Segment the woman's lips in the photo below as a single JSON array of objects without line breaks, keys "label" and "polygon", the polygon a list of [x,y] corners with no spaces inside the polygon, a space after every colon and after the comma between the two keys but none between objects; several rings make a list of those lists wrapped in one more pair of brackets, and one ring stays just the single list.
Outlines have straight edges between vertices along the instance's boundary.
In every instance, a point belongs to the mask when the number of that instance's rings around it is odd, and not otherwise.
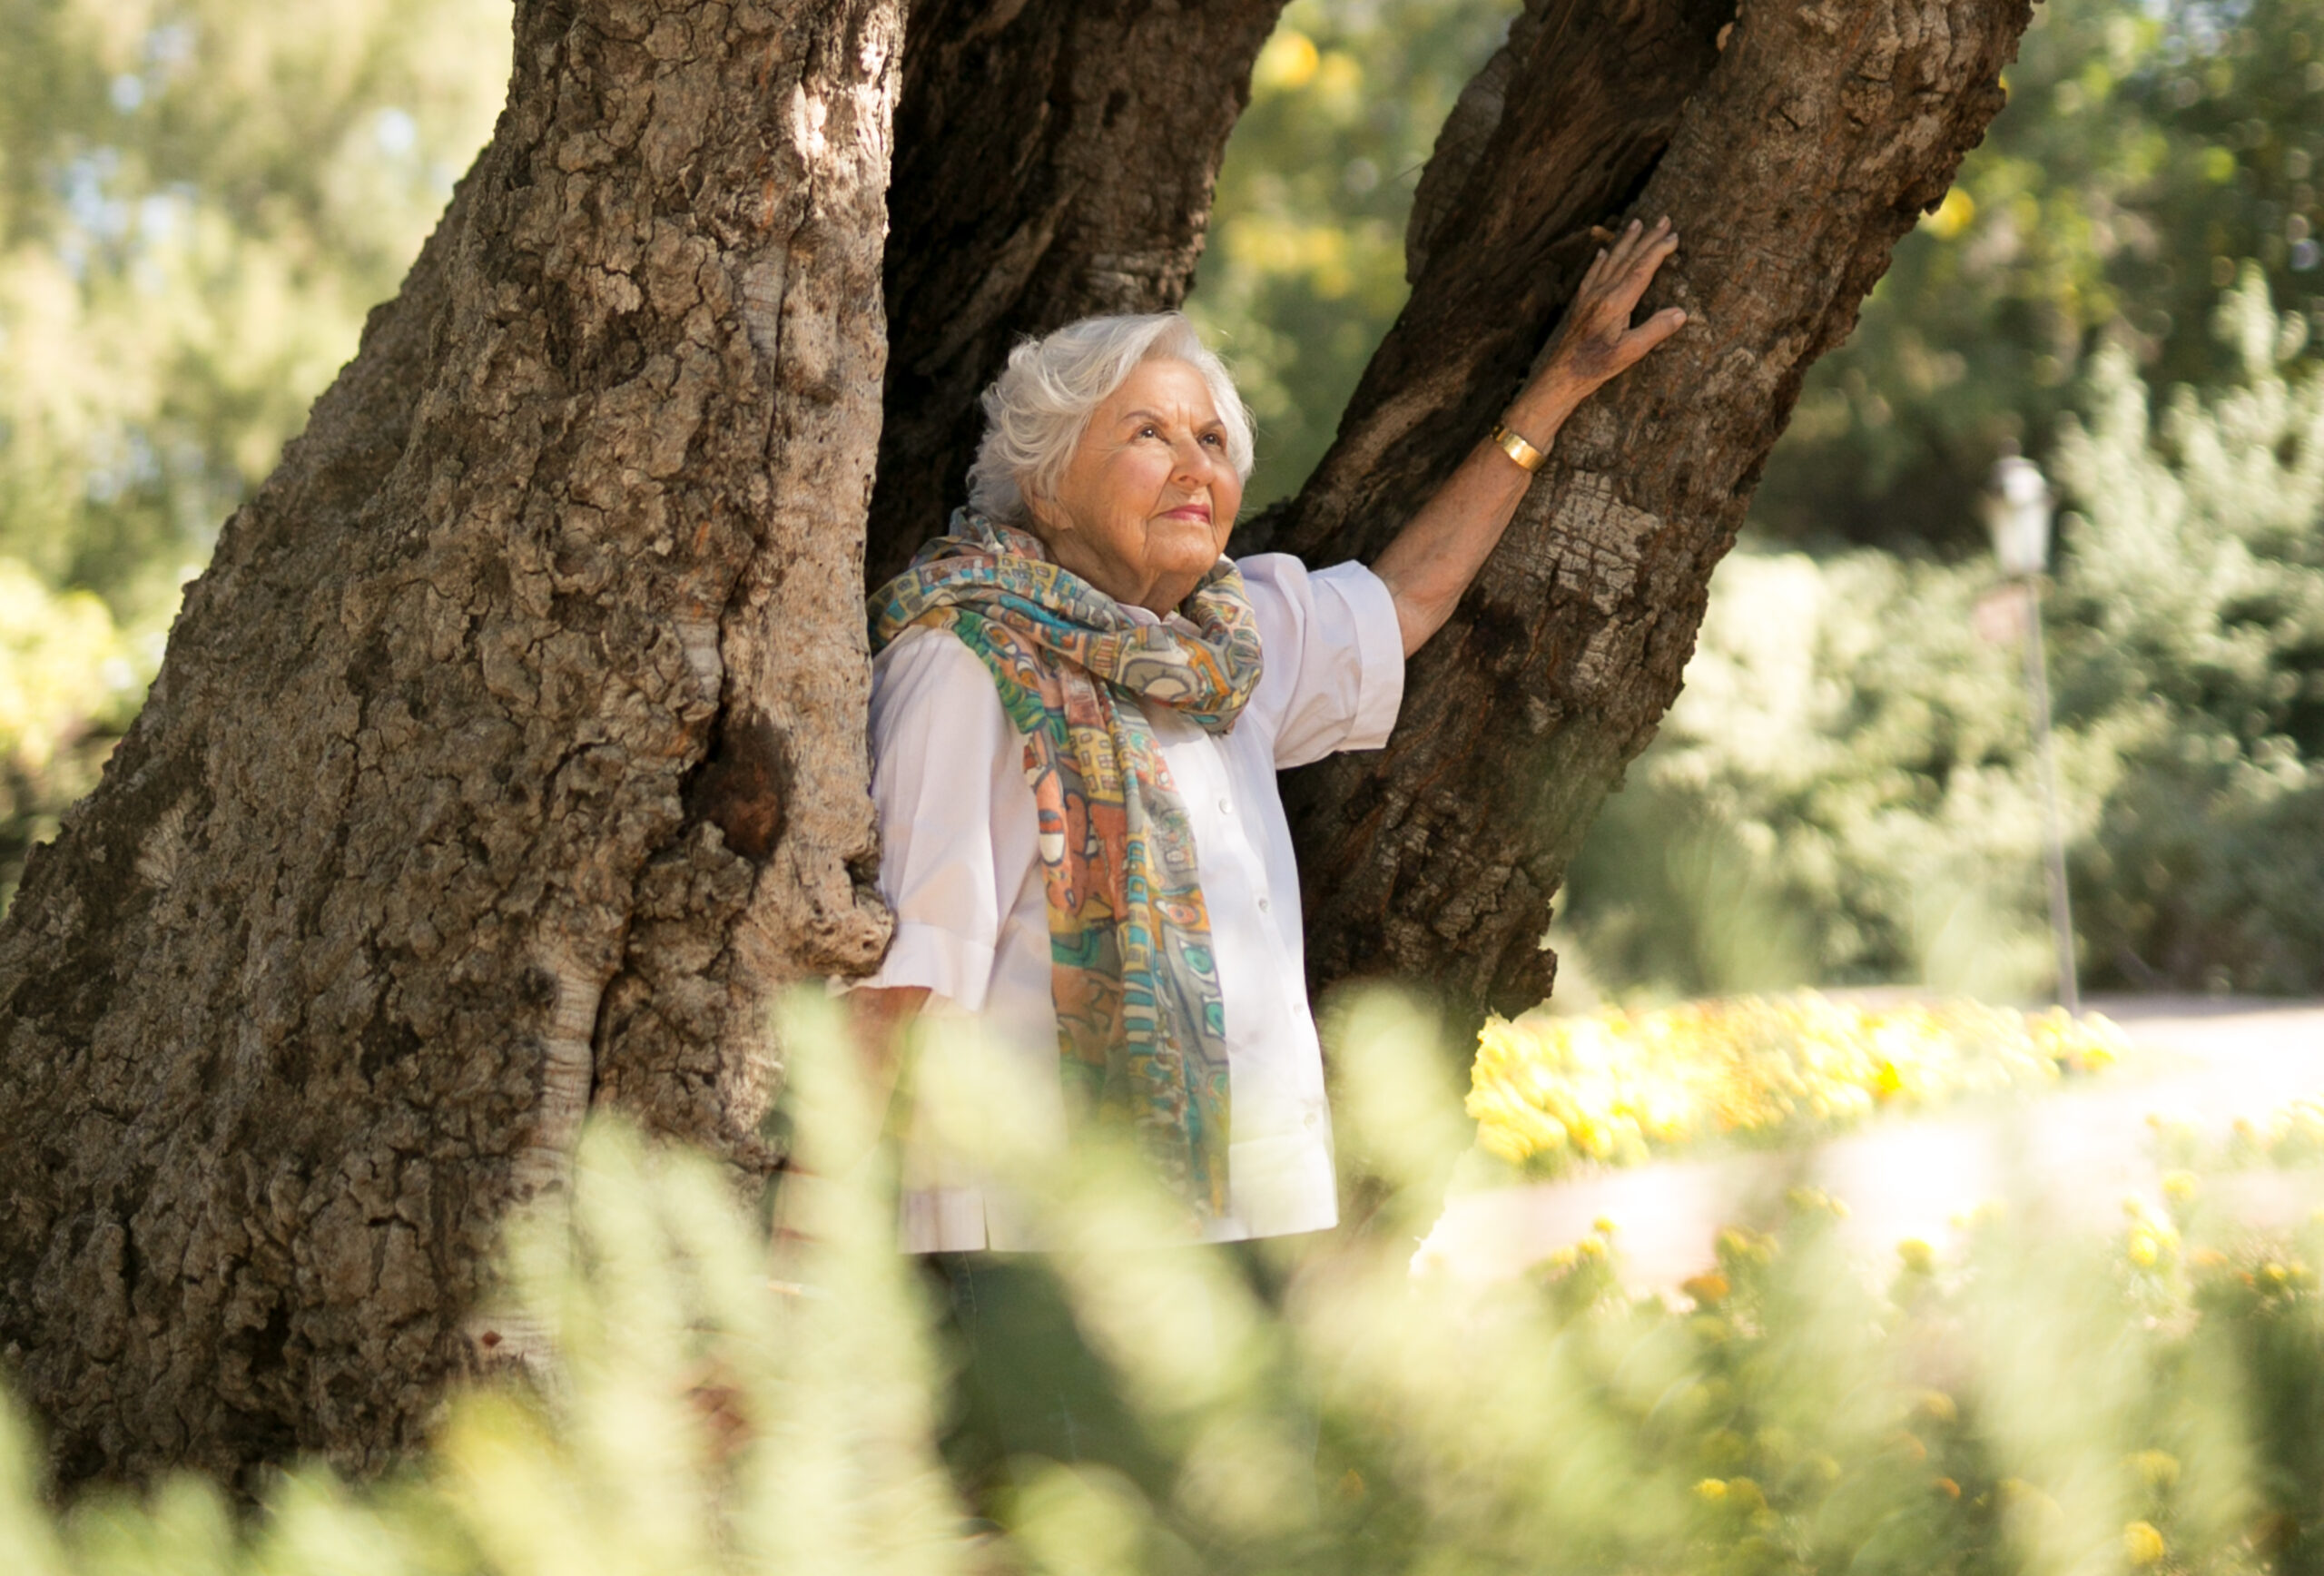
[{"label": "woman's lips", "polygon": [[1191,520],[1206,524],[1210,522],[1212,516],[1209,507],[1197,505],[1189,505],[1166,511],[1164,517]]}]

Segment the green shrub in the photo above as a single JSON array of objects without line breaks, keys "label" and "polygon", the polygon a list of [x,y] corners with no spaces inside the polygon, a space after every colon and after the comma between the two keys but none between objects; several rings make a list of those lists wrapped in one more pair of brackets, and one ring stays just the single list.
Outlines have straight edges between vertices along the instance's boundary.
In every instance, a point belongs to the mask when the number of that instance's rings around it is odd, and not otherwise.
[{"label": "green shrub", "polygon": [[[1685,690],[1574,866],[1569,930],[1584,977],[1689,993],[1899,979],[2004,1000],[2048,982],[2040,801],[2017,649],[1976,637],[1970,613],[1994,573],[1855,552],[1827,559],[1741,553],[1719,570]],[[2256,271],[2222,300],[2219,329],[2245,368],[2242,385],[2201,398],[2181,389],[2158,419],[2125,352],[2100,356],[2083,394],[2089,419],[2066,424],[2053,465],[2065,499],[2057,584],[2046,605],[2062,789],[2083,969],[2097,981],[2302,992],[2324,982],[2324,376],[2287,373],[2304,340],[2298,318],[2277,318]]]},{"label": "green shrub", "polygon": [[[2015,655],[1975,639],[1969,612],[1983,581],[1973,574],[1863,551],[1831,559],[1738,553],[1719,568],[1686,685],[1652,744],[1607,805],[1573,866],[1560,950],[1579,968],[1561,971],[1561,995],[1582,999],[1569,976],[1693,995],[1906,979],[1966,996],[2009,1000],[2044,978],[2039,801]],[[2068,747],[2063,761],[2071,810],[2081,818],[2111,786],[2112,759]]]},{"label": "green shrub", "polygon": [[[818,1194],[815,1240],[778,1265],[720,1177],[600,1123],[585,1140],[570,1216],[533,1217],[515,1236],[508,1283],[514,1306],[547,1333],[539,1381],[457,1396],[428,1457],[392,1482],[351,1487],[312,1467],[284,1473],[249,1519],[192,1479],[49,1514],[34,1497],[24,1431],[0,1431],[0,1567],[29,1576],[457,1572],[1079,1572],[1874,1571],[2306,1571],[2323,1565],[2324,1310],[2309,1267],[2324,1241],[2250,1238],[2181,1177],[2108,1241],[2060,1238],[1990,1211],[1947,1253],[1914,1242],[1868,1276],[1834,1241],[1831,1202],[1809,1194],[1720,1236],[1718,1265],[1677,1295],[1627,1292],[1602,1235],[1561,1254],[1541,1272],[1481,1288],[1410,1266],[1446,1163],[1469,1137],[1426,1024],[1381,1000],[1335,1022],[1346,1161],[1383,1202],[1368,1226],[1309,1246],[1279,1310],[1218,1282],[1213,1256],[1088,1246],[1163,1207],[1100,1155],[1051,1192],[1020,1171],[1027,1197],[1086,1243],[1054,1264],[1092,1345],[1114,1360],[1126,1400],[1187,1464],[1172,1492],[1152,1500],[1110,1472],[1049,1466],[988,1506],[999,1527],[972,1525],[935,1465],[947,1394],[921,1285],[888,1244],[889,1202],[874,1160]],[[812,1022],[792,1023],[807,1162],[840,1173],[874,1126]],[[1300,1404],[1322,1418],[1313,1460],[1284,1419]],[[1220,1313],[1208,1336],[1190,1343],[1184,1311],[1202,1299]]]},{"label": "green shrub", "polygon": [[2306,340],[2304,319],[2276,317],[2256,271],[2222,302],[2219,328],[2245,367],[2244,385],[2203,399],[2179,389],[2151,421],[2148,396],[2119,352],[2102,361],[2091,390],[2089,423],[2067,426],[2055,466],[2080,512],[2065,522],[2070,559],[2058,598],[2060,714],[2086,736],[2105,740],[2122,765],[2080,861],[2087,916],[2082,934],[2097,960],[2186,982],[2214,979],[2253,989],[2305,992],[2324,982],[2324,914],[2314,879],[2324,867],[2324,377],[2284,375]]}]

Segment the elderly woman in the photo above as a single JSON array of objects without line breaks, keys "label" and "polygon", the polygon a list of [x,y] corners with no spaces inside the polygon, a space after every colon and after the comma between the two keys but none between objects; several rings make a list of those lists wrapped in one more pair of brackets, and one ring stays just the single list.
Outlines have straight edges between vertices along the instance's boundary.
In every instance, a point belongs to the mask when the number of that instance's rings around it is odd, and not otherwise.
[{"label": "elderly woman", "polygon": [[[1338,751],[1379,747],[1396,721],[1404,660],[1441,626],[1503,532],[1533,470],[1579,403],[1682,325],[1674,309],[1631,326],[1640,296],[1678,242],[1667,222],[1617,236],[1590,269],[1553,349],[1496,426],[1370,567],[1350,562],[1315,572],[1285,555],[1222,557],[1253,463],[1251,424],[1225,369],[1178,313],[1087,319],[1019,348],[984,399],[989,425],[950,530],[872,598],[874,795],[883,847],[880,883],[898,925],[881,969],[856,992],[866,1019],[891,1026],[925,1010],[972,1015],[1046,1070],[1037,1084],[1053,1102],[1024,1119],[1066,1136],[1084,1123],[1119,1123],[1186,1207],[1189,1240],[1223,1241],[1325,1229],[1337,1219],[1331,1143],[1316,1031],[1305,1000],[1297,874],[1275,773]],[[901,1235],[908,1250],[950,1254],[1039,1247],[995,1190],[908,1142]]]}]

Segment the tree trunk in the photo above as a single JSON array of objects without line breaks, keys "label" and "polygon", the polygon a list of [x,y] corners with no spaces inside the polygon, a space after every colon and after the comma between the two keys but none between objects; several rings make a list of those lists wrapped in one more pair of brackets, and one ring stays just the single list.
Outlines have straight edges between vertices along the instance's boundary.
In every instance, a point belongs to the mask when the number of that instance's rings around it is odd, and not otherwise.
[{"label": "tree trunk", "polygon": [[[365,1471],[407,1449],[447,1374],[509,1354],[505,1327],[478,1315],[484,1264],[508,1210],[556,1187],[592,1096],[756,1169],[772,1161],[755,1136],[778,1063],[759,1026],[771,988],[875,964],[887,928],[870,887],[862,556],[886,357],[881,262],[908,369],[893,389],[880,544],[894,563],[941,522],[974,443],[973,400],[1013,339],[1093,311],[1175,305],[1192,276],[1218,159],[1281,0],[1184,5],[921,0],[901,62],[901,0],[744,5],[525,1],[509,109],[417,266],[191,594],[149,703],[98,792],[34,860],[0,934],[0,1338],[66,1483],[187,1464],[229,1474],[302,1451]],[[900,131],[895,243],[884,249],[891,153]]]},{"label": "tree trunk", "polygon": [[511,1207],[559,1185],[593,1082],[655,1126],[753,1161],[773,1060],[755,1027],[769,982],[873,964],[886,927],[871,889],[861,548],[884,357],[878,273],[901,34],[899,0],[654,6],[642,0],[518,0],[510,106],[408,281],[190,592],[151,698],[97,792],[31,862],[0,943],[0,1329],[13,1377],[44,1415],[62,1482],[188,1465],[228,1474],[298,1450],[366,1471],[410,1445],[444,1376],[473,1360],[471,1315],[497,1226]]},{"label": "tree trunk", "polygon": [[1565,867],[1598,808],[1676,695],[1716,565],[1727,551],[1810,363],[1846,337],[1897,241],[1942,194],[2004,99],[1996,82],[2031,15],[2027,0],[1832,0],[1746,5],[1729,31],[1718,0],[1549,0],[1536,5],[1451,120],[1417,200],[1412,233],[1414,294],[1362,380],[1332,451],[1274,529],[1275,543],[1316,561],[1371,557],[1488,428],[1576,287],[1595,247],[1587,226],[1669,215],[1683,241],[1642,308],[1686,307],[1689,326],[1576,414],[1454,618],[1410,665],[1401,724],[1384,752],[1335,758],[1295,774],[1285,789],[1301,855],[1313,985],[1377,974],[1433,982],[1461,1011],[1521,1010],[1549,994],[1555,960],[1541,942]]},{"label": "tree trunk", "polygon": [[[185,1464],[229,1473],[301,1450],[365,1471],[409,1448],[445,1376],[487,1358],[482,1266],[508,1210],[557,1187],[592,1092],[751,1167],[777,1056],[758,1027],[773,984],[872,967],[884,942],[865,783],[862,575],[894,567],[954,501],[978,426],[971,401],[1016,336],[1096,310],[1175,304],[1197,255],[1216,164],[1279,0],[919,0],[901,66],[901,0],[519,0],[510,108],[413,272],[190,595],[151,699],[97,792],[32,862],[0,941],[0,1339],[68,1482]],[[1674,691],[1709,575],[1798,383],[1994,108],[1990,82],[2024,16],[2018,0],[1750,12],[1719,55],[1718,0],[1537,4],[1448,126],[1413,223],[1416,293],[1281,539],[1317,560],[1370,555],[1490,419],[1580,276],[1590,222],[1632,205],[1678,217],[1689,250],[1667,293],[1699,314],[1688,331],[1577,419],[1457,621],[1413,667],[1404,726],[1388,751],[1297,780],[1318,977],[1406,969],[1476,1000],[1531,1000],[1547,978],[1534,942],[1571,841]],[[891,146],[897,232],[882,256]]]},{"label": "tree trunk", "polygon": [[1013,343],[1090,314],[1174,309],[1187,291],[1207,226],[1215,177],[1229,133],[1248,100],[1251,64],[1272,29],[1284,0],[1203,0],[1170,5],[1128,0],[921,0],[912,13],[899,123],[886,272],[891,341],[885,416],[866,555],[872,583],[891,577],[965,497],[964,478],[983,425],[976,396],[1001,369]]}]

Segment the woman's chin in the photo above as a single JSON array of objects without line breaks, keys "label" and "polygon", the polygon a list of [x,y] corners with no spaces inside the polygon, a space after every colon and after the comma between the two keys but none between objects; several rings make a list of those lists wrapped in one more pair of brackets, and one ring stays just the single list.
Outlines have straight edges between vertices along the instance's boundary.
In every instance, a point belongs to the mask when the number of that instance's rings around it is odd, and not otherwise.
[{"label": "woman's chin", "polygon": [[1147,561],[1149,566],[1160,574],[1204,574],[1215,564],[1223,551],[1221,536],[1207,522],[1175,521],[1158,522],[1147,537]]}]

